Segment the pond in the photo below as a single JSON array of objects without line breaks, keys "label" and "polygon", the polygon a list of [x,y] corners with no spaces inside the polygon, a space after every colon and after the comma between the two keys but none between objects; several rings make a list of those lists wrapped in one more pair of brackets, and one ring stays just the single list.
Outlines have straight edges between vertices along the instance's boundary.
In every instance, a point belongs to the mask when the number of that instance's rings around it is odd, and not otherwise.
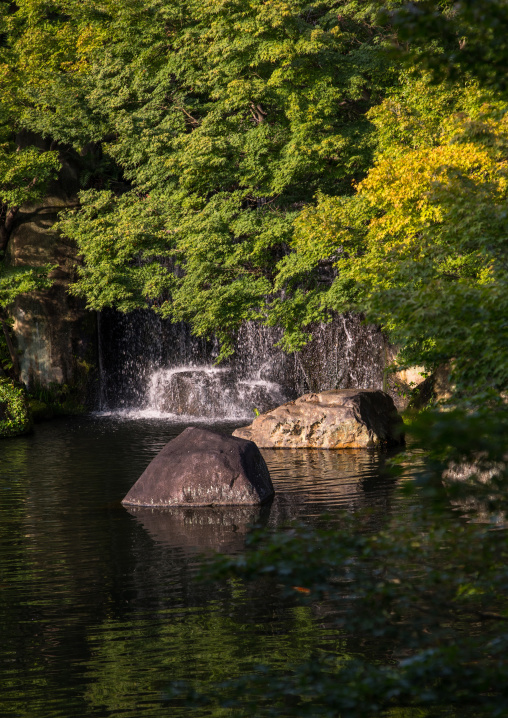
[{"label": "pond", "polygon": [[[167,701],[166,691],[169,681],[191,679],[203,682],[225,680],[261,662],[279,668],[321,646],[339,653],[352,649],[323,614],[281,597],[277,587],[266,580],[247,585],[234,581],[209,584],[195,581],[202,553],[242,551],[249,524],[257,522],[274,531],[294,518],[315,525],[325,511],[330,522],[341,512],[369,508],[366,530],[379,528],[390,514],[405,511],[403,501],[394,495],[394,482],[384,472],[386,453],[349,450],[344,452],[263,450],[278,497],[262,510],[197,509],[166,514],[155,511],[128,512],[119,502],[162,446],[186,427],[160,420],[129,420],[98,416],[59,420],[38,426],[33,435],[0,443],[0,645],[1,669],[0,715],[25,717],[92,716],[150,717],[209,714],[204,708],[191,711]],[[215,424],[212,428],[231,433],[237,425]]]}]

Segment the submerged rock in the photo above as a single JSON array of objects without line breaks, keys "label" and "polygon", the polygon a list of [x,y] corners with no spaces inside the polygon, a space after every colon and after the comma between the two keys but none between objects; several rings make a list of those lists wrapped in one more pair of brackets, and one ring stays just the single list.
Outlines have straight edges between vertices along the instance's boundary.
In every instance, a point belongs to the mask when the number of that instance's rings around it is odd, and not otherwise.
[{"label": "submerged rock", "polygon": [[189,427],[166,445],[150,464],[122,501],[125,505],[144,506],[199,506],[222,505],[258,505],[273,497],[274,491],[267,467],[256,445],[251,441],[224,435],[205,429]]},{"label": "submerged rock", "polygon": [[237,437],[254,441],[261,448],[325,448],[329,449],[352,448],[369,448],[379,446],[395,446],[404,444],[403,423],[391,397],[384,392],[377,390],[368,390],[346,389],[307,394],[258,417],[248,426],[236,430],[233,435]]}]

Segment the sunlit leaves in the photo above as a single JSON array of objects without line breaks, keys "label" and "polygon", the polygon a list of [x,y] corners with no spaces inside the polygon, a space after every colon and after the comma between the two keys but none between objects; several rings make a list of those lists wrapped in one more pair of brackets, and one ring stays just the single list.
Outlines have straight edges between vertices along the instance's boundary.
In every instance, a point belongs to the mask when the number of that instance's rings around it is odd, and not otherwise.
[{"label": "sunlit leaves", "polygon": [[52,282],[48,275],[54,267],[48,265],[41,267],[28,269],[24,267],[6,267],[4,263],[0,263],[0,310],[5,309],[12,304],[18,295],[50,288]]},{"label": "sunlit leaves", "polygon": [[[90,15],[88,26],[106,28],[112,39],[88,55],[89,66],[83,77],[66,69],[57,82],[67,83],[71,75],[83,105],[65,126],[53,122],[52,129],[59,138],[79,146],[87,132],[90,140],[107,133],[104,150],[115,161],[135,190],[119,198],[82,195],[83,211],[63,221],[61,228],[77,242],[85,262],[77,288],[94,308],[113,305],[125,310],[141,305],[160,287],[163,314],[189,321],[197,334],[220,336],[227,354],[234,331],[245,319],[269,319],[266,298],[273,290],[276,263],[288,252],[295,216],[319,188],[331,194],[350,192],[352,178],[361,179],[369,165],[373,147],[373,127],[364,114],[395,77],[378,50],[384,41],[383,31],[373,25],[373,15],[338,0],[307,4],[297,0],[290,2],[216,3],[152,3],[144,19],[133,1],[121,10],[108,7],[101,25]],[[122,228],[132,224],[147,255],[156,256],[171,257],[181,270],[162,282],[164,271],[171,275],[174,268],[143,265],[143,274],[153,273],[152,284],[135,268],[138,252]],[[154,216],[144,211],[156,195],[158,210]],[[73,14],[73,22],[84,23],[85,10]],[[29,121],[39,128],[40,119],[35,117]],[[60,104],[59,89],[52,100]]]},{"label": "sunlit leaves", "polygon": [[[506,206],[508,196],[506,155],[508,123],[499,102],[487,102],[474,84],[461,91],[442,87],[439,91],[424,78],[417,81],[410,75],[406,85],[369,113],[379,129],[381,141],[376,162],[351,198],[340,198],[318,195],[316,205],[305,207],[295,222],[294,252],[280,264],[277,285],[289,289],[306,281],[308,306],[314,312],[318,296],[324,316],[327,310],[359,309],[392,333],[390,338],[401,346],[400,361],[432,368],[451,360],[456,390],[464,396],[489,388],[505,389],[508,383],[508,342],[506,318],[508,299],[506,265],[508,228]],[[331,287],[319,285],[319,268],[333,263],[337,275]],[[291,311],[286,311],[287,343],[300,343],[301,326],[292,325]],[[299,310],[299,320],[309,321]],[[298,302],[298,291],[290,301]]]},{"label": "sunlit leaves", "polygon": [[57,176],[60,165],[57,152],[42,152],[35,148],[18,149],[10,143],[0,144],[0,203],[5,204],[7,208],[20,206],[26,202],[33,203],[40,199],[47,187],[49,181]]}]

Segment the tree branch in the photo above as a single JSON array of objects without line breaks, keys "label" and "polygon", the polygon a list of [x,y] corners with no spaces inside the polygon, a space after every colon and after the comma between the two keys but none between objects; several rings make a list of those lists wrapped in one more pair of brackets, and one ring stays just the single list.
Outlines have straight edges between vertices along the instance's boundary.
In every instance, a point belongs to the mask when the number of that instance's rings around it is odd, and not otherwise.
[{"label": "tree branch", "polygon": [[19,209],[19,205],[11,208],[7,211],[4,223],[0,227],[0,252],[5,252],[8,242],[9,238],[15,218]]},{"label": "tree branch", "polygon": [[262,109],[261,104],[256,104],[252,102],[250,105],[250,111],[253,118],[257,124],[261,124],[264,120],[268,113]]}]

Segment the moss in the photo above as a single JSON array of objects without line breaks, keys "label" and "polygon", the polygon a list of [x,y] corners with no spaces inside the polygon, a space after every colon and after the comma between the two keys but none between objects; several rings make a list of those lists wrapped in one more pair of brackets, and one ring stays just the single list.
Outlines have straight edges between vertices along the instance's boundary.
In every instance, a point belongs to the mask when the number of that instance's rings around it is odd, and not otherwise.
[{"label": "moss", "polygon": [[52,384],[47,386],[39,386],[33,387],[29,394],[30,407],[32,411],[35,423],[48,420],[58,416],[64,416],[81,414],[85,412],[85,408],[81,400],[81,393],[79,388],[56,384]]},{"label": "moss", "polygon": [[0,437],[12,437],[28,433],[32,428],[32,420],[28,403],[24,390],[9,380],[0,380]]},{"label": "moss", "polygon": [[64,401],[55,408],[55,413],[56,413],[62,416],[75,415],[79,415],[85,413],[86,409],[85,409],[84,405],[73,399],[69,399]]}]

